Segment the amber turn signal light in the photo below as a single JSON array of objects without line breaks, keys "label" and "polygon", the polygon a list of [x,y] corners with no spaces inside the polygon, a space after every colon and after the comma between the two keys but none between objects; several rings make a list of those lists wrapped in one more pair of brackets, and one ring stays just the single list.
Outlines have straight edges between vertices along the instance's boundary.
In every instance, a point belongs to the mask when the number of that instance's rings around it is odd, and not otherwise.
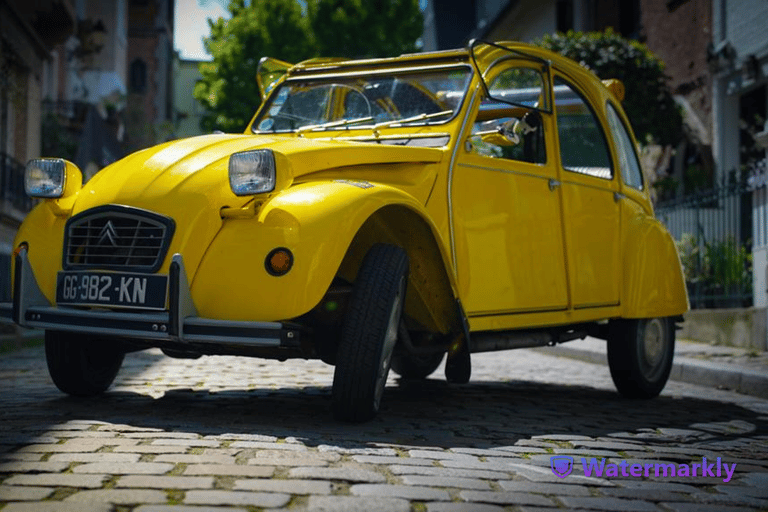
[{"label": "amber turn signal light", "polygon": [[28,250],[28,243],[26,242],[22,242],[14,249],[12,254],[13,254],[14,259],[20,253],[22,249]]},{"label": "amber turn signal light", "polygon": [[272,250],[267,256],[265,263],[266,270],[270,275],[277,276],[281,276],[287,274],[293,266],[293,255],[289,249],[280,247]]}]

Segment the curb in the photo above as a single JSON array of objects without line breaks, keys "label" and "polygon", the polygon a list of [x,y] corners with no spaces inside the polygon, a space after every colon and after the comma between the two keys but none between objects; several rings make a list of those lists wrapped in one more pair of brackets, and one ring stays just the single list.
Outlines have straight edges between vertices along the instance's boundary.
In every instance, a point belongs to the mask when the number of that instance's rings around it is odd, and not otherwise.
[{"label": "curb", "polygon": [[[722,388],[736,391],[743,394],[764,398],[768,398],[768,373],[748,369],[732,364],[698,360],[696,359],[676,356],[673,361],[673,365],[670,375],[670,380],[716,388]],[[558,346],[550,348],[538,348],[532,349],[542,353],[584,361],[589,363],[607,365],[607,356],[605,352],[573,348],[565,346]]]}]

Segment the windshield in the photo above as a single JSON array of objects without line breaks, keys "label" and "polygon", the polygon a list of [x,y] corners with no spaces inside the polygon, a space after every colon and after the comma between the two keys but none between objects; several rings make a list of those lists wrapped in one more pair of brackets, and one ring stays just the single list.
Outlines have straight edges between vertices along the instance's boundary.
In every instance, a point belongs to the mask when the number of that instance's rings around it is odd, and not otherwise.
[{"label": "windshield", "polygon": [[345,130],[354,128],[436,124],[444,123],[452,119],[458,111],[471,78],[471,68],[465,67],[414,72],[405,72],[348,77],[314,77],[290,79],[280,85],[254,123],[252,128],[254,132],[271,132]]}]

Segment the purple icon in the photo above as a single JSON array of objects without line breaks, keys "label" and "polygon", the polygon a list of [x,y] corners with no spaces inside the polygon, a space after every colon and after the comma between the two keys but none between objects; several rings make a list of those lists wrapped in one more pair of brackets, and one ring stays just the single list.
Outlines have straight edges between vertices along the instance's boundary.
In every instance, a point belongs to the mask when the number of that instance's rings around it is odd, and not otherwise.
[{"label": "purple icon", "polygon": [[565,478],[572,472],[573,468],[573,456],[567,456],[561,455],[551,457],[551,467],[554,474],[560,478]]}]

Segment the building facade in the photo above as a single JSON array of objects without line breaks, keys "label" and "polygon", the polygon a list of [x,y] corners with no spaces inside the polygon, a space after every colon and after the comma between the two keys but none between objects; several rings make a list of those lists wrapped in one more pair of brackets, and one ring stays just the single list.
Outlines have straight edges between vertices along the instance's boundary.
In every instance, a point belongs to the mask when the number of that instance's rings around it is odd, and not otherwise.
[{"label": "building facade", "polygon": [[766,205],[766,147],[768,143],[768,100],[768,35],[765,21],[768,16],[768,2],[760,0],[713,0],[713,34],[710,55],[711,68],[714,74],[713,89],[713,117],[715,125],[713,147],[715,160],[719,169],[746,176],[752,185],[752,229],[750,233],[753,251],[753,282],[754,306],[763,308],[768,306],[766,274],[768,270],[768,209]]},{"label": "building facade", "polygon": [[68,0],[37,1],[29,3],[0,0],[0,300],[8,300],[10,291],[9,282],[10,256],[16,229],[33,204],[25,194],[23,177],[24,163],[30,158],[39,156],[41,149],[41,135],[40,128],[42,120],[41,97],[56,84],[55,61],[51,55],[52,49],[70,36],[75,31],[76,19],[74,5]]},{"label": "building facade", "polygon": [[173,47],[174,5],[173,0],[129,0],[129,25],[128,29],[129,47],[127,58],[128,79],[128,99],[126,111],[127,147],[128,152],[149,146],[173,138],[173,81],[174,51]]},{"label": "building facade", "polygon": [[174,68],[174,93],[173,97],[174,121],[174,127],[175,135],[179,138],[189,137],[203,134],[200,124],[204,113],[203,107],[193,96],[195,86],[202,77],[199,70],[199,65],[203,61],[182,59],[177,59]]}]

